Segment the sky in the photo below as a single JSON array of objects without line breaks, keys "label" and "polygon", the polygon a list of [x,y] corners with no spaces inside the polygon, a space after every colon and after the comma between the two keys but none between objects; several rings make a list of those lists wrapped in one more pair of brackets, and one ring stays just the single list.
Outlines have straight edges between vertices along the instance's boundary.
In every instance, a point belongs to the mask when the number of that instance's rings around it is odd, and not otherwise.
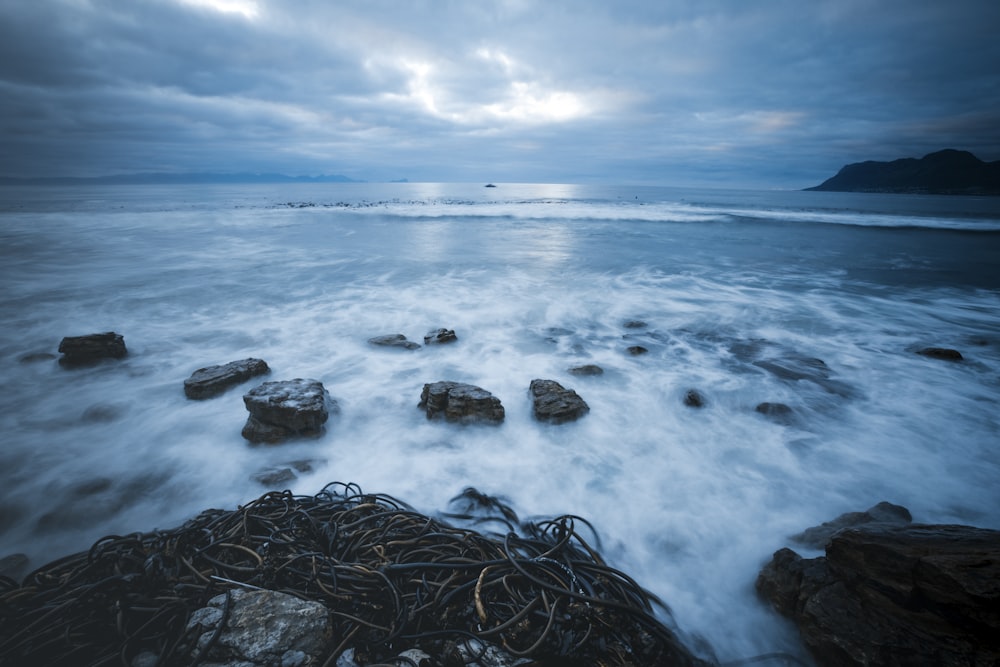
[{"label": "sky", "polygon": [[293,175],[339,174],[364,181],[518,182],[638,184],[797,188],[814,186],[850,162],[916,157],[944,148],[968,149],[984,160],[1000,160],[1000,2],[993,0],[166,0],[0,0],[0,177],[97,176],[141,172],[275,172]]}]

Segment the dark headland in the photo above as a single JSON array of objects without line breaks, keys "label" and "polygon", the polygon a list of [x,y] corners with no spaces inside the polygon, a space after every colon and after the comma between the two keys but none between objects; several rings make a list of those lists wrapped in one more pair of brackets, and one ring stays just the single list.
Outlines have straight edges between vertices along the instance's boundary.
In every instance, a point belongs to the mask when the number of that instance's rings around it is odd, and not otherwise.
[{"label": "dark headland", "polygon": [[986,195],[1000,196],[1000,161],[984,162],[968,151],[945,149],[919,158],[904,158],[888,162],[868,161],[846,165],[836,175],[817,186],[805,189],[812,191],[866,192],[928,194]]}]

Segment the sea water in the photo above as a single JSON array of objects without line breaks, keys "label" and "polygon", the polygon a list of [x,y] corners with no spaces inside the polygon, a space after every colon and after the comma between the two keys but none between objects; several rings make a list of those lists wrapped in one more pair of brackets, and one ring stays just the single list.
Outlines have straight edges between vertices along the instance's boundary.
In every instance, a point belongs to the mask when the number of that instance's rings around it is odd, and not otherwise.
[{"label": "sea water", "polygon": [[[310,496],[335,479],[394,496],[424,513],[438,515],[467,486],[500,497],[524,519],[572,513],[595,525],[604,557],[668,603],[673,621],[690,643],[706,642],[723,662],[776,650],[803,655],[794,629],[754,595],[753,580],[770,555],[807,527],[885,500],[909,507],[916,521],[1000,526],[1000,199],[517,184],[333,184],[329,185],[0,188],[0,360],[5,380],[0,400],[0,556],[22,552],[33,566],[88,547],[102,535],[173,528],[207,507],[233,509],[269,490],[254,477],[308,461],[284,487]],[[239,435],[247,415],[241,396],[262,380],[319,379],[341,406],[321,437],[273,446],[251,445]],[[423,384],[440,380],[471,382],[500,397],[507,414],[501,427],[460,426],[428,420],[417,407]],[[182,383],[195,369],[249,357],[263,358],[273,371],[209,401],[186,400]],[[534,420],[527,385],[536,378],[557,380],[585,398],[591,411],[577,422],[551,426]],[[129,357],[80,369],[63,369],[54,358],[61,337],[108,331],[123,334]],[[458,342],[408,351],[374,348],[368,338],[398,332],[415,341],[441,326],[456,331]],[[927,345],[959,349],[966,359],[958,364],[916,354]],[[784,403],[792,412],[779,419],[755,411],[761,402]],[[579,378],[569,368],[598,364],[604,374]],[[706,399],[699,409],[683,403],[692,388]]]}]

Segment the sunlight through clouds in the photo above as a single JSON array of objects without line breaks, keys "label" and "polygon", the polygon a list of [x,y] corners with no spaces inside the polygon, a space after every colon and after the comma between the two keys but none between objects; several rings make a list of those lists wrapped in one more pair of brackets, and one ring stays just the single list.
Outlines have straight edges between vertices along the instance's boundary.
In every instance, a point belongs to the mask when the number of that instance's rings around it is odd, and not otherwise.
[{"label": "sunlight through clouds", "polygon": [[249,20],[258,18],[259,14],[259,8],[257,4],[254,0],[179,0],[182,4],[210,9],[225,14],[238,14]]}]

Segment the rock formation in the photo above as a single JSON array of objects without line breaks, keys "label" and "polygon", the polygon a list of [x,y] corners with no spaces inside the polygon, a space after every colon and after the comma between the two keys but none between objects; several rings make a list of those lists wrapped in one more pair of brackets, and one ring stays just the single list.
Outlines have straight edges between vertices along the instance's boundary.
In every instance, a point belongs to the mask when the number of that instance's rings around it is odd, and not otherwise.
[{"label": "rock formation", "polygon": [[567,389],[557,382],[552,380],[535,379],[531,381],[529,389],[532,397],[534,415],[537,420],[557,424],[578,419],[589,411],[589,406],[573,389]]},{"label": "rock formation", "polygon": [[1000,161],[983,162],[970,152],[951,149],[947,149],[926,155],[922,159],[907,158],[886,162],[868,161],[846,165],[836,175],[817,186],[806,189],[820,191],[908,193],[939,194],[1000,195]]},{"label": "rock formation", "polygon": [[184,381],[184,393],[190,399],[201,400],[219,395],[231,387],[244,382],[253,377],[269,373],[270,369],[264,360],[252,358],[222,364],[199,369],[193,372],[191,376]]},{"label": "rock formation", "polygon": [[792,618],[819,666],[886,665],[1000,665],[1000,532],[967,526],[908,524],[905,509],[885,503],[864,512],[874,519],[851,528],[835,529],[826,542],[825,556],[806,560],[787,547],[777,551],[756,580],[757,591],[781,613]]},{"label": "rock formation", "polygon": [[421,344],[407,340],[406,336],[402,334],[386,334],[373,337],[368,339],[368,343],[374,346],[381,347],[390,347],[411,350],[421,348]]},{"label": "rock formation", "polygon": [[963,360],[963,355],[957,350],[948,348],[932,347],[927,347],[917,351],[918,354],[932,358],[950,361],[959,361]]},{"label": "rock formation", "polygon": [[505,419],[505,412],[500,400],[484,389],[470,384],[448,381],[439,381],[424,385],[418,407],[425,410],[428,419],[442,418],[450,422],[500,424]]},{"label": "rock formation", "polygon": [[207,606],[192,613],[187,626],[190,631],[200,633],[192,658],[199,655],[211,662],[249,667],[270,667],[274,665],[305,667],[317,665],[320,657],[331,637],[332,629],[327,608],[321,603],[270,590],[246,590],[237,588],[212,598]]},{"label": "rock formation", "polygon": [[244,437],[253,442],[277,443],[294,436],[317,436],[321,433],[331,411],[337,411],[337,403],[330,396],[320,381],[309,379],[296,379],[287,381],[265,382],[244,395],[244,402],[250,415],[242,431]]},{"label": "rock formation", "polygon": [[440,328],[429,332],[425,335],[423,340],[425,345],[440,344],[453,342],[457,341],[457,336],[454,330]]},{"label": "rock formation", "polygon": [[88,365],[106,359],[119,359],[127,356],[127,350],[122,336],[114,332],[105,332],[73,337],[64,337],[59,346],[58,351],[64,355],[59,359],[59,363],[67,367]]}]

